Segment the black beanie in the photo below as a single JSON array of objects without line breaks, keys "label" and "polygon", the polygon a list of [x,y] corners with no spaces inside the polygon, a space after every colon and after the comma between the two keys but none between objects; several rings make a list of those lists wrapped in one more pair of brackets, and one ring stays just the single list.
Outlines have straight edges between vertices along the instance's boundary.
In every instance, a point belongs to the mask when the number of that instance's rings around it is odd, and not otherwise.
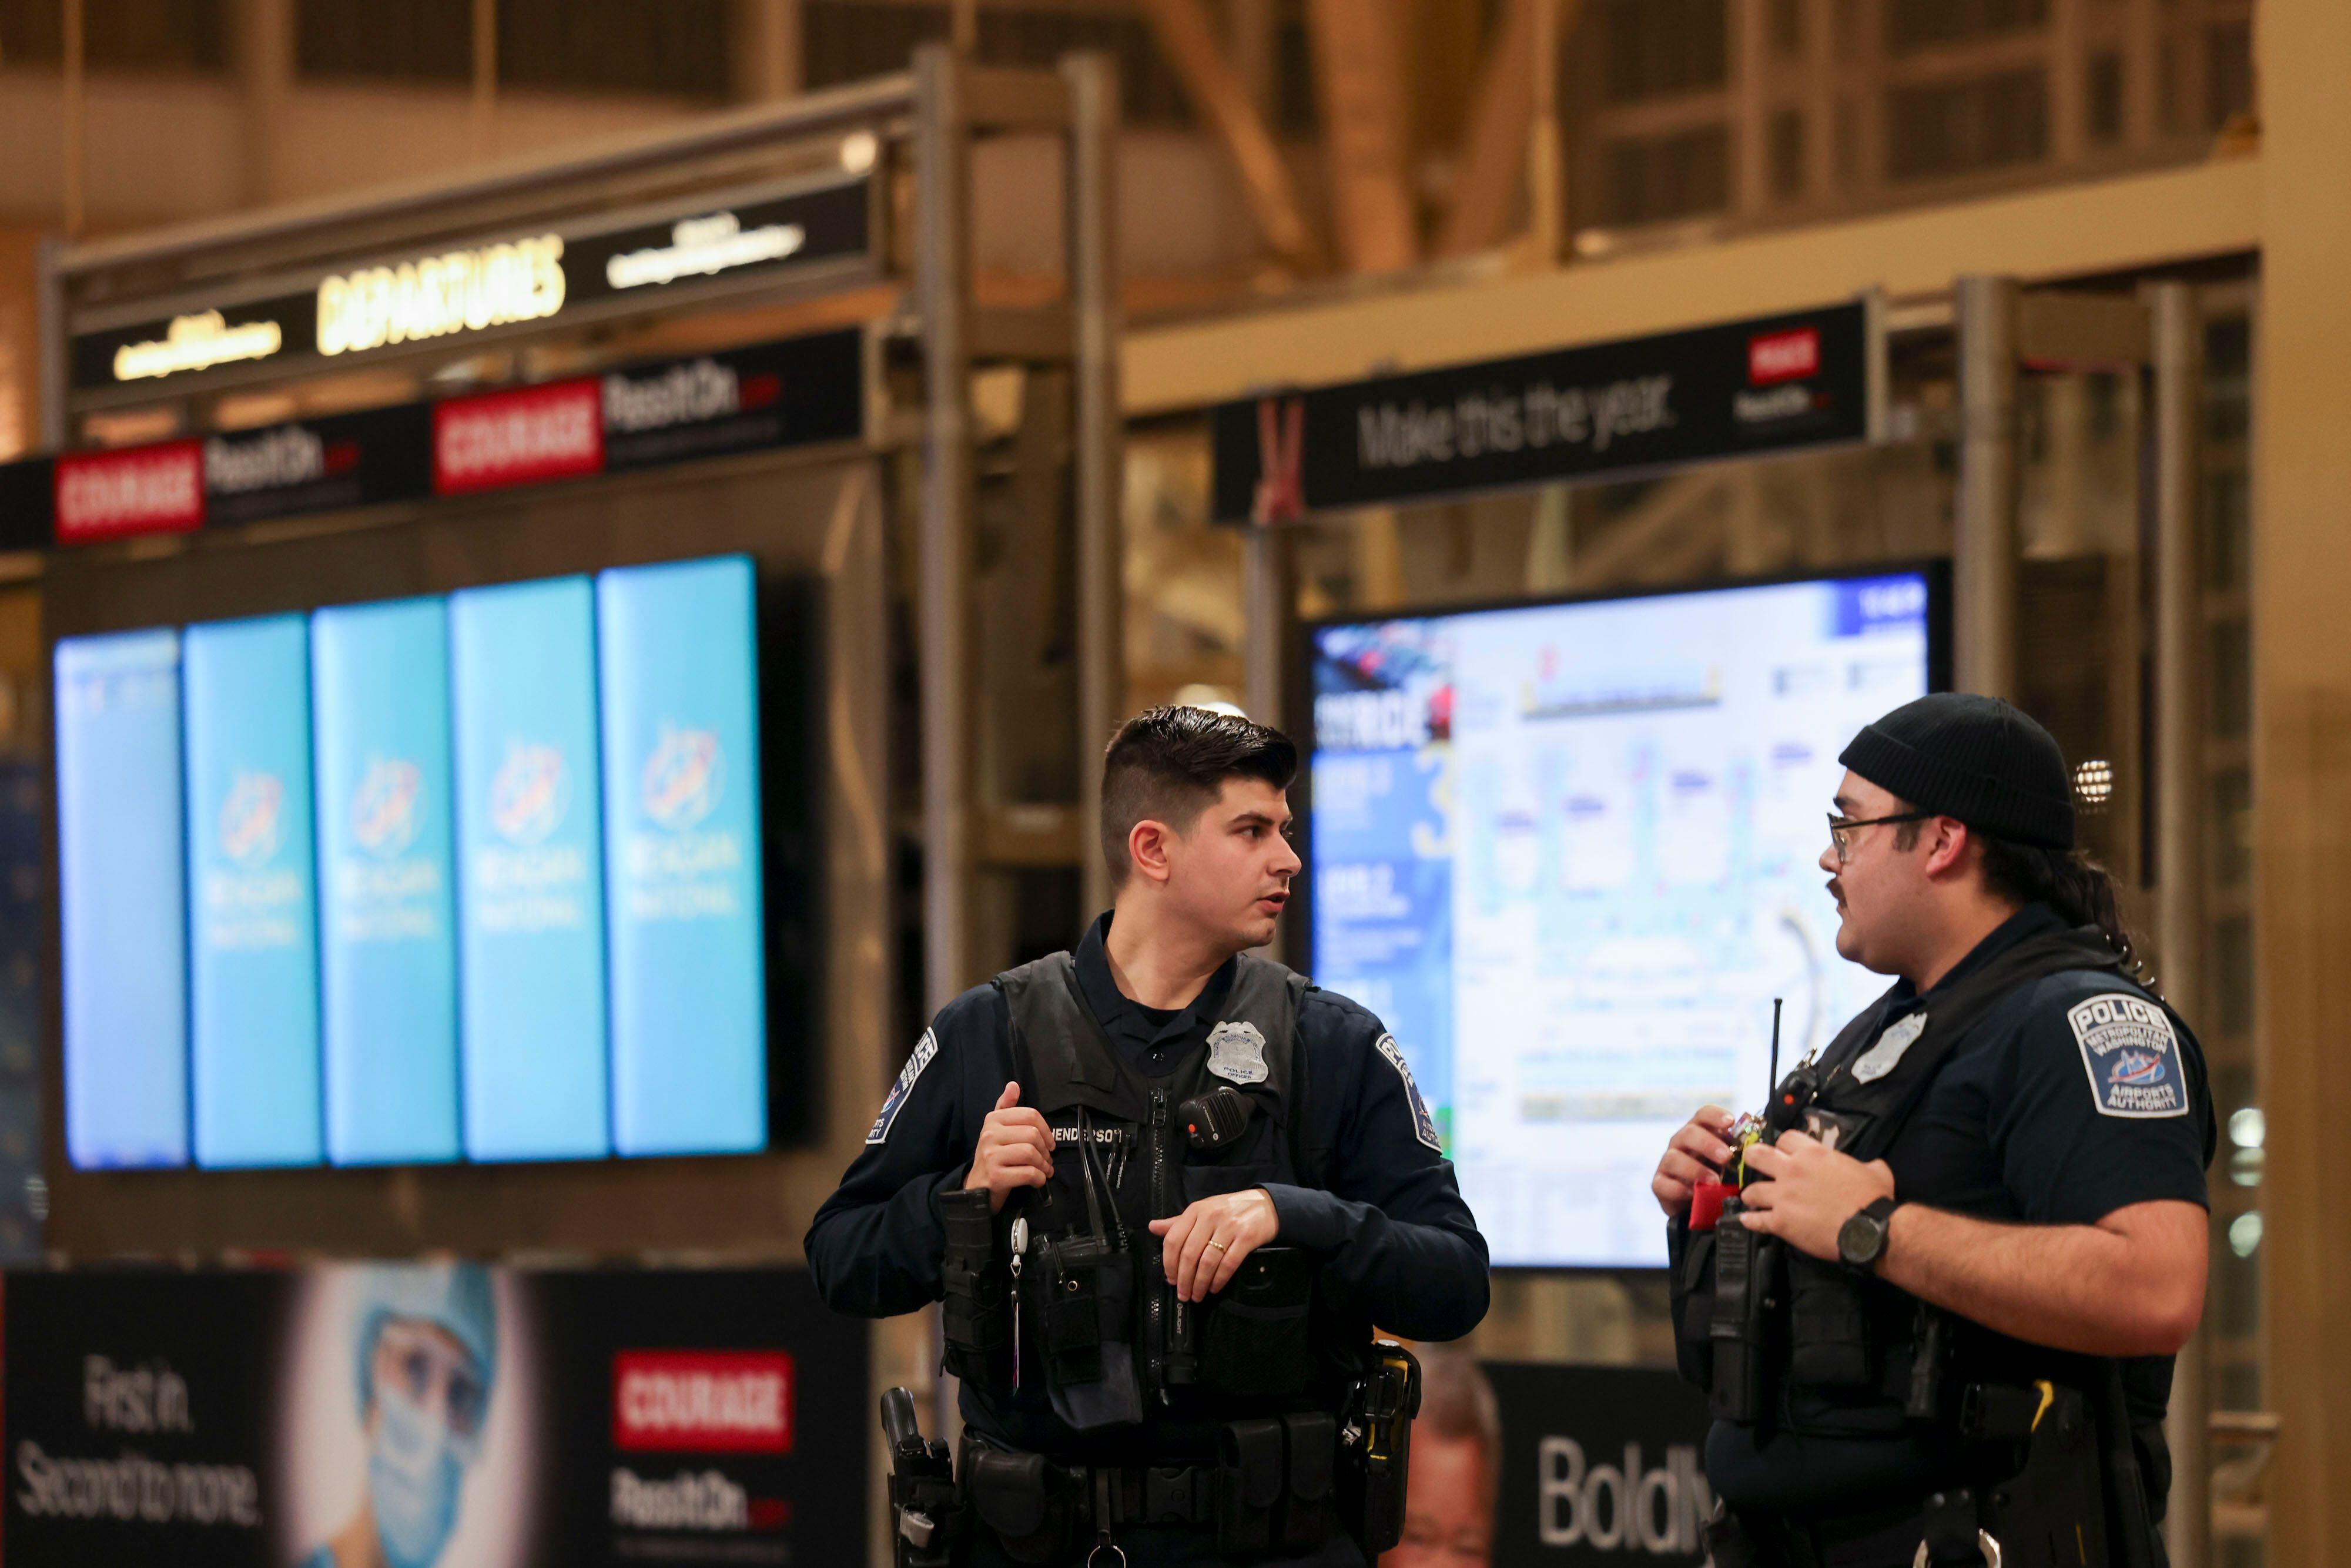
[{"label": "black beanie", "polygon": [[2053,850],[2071,850],[2075,840],[2071,777],[2057,742],[2040,724],[2003,700],[1972,694],[1941,693],[1919,698],[1864,727],[1838,758],[1843,766],[1923,810],[1954,818],[1984,834]]}]

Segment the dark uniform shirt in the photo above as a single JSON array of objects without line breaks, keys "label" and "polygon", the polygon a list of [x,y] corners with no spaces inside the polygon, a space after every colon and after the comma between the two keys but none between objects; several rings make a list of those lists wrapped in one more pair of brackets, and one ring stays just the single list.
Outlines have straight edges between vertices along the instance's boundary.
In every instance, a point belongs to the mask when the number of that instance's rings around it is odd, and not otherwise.
[{"label": "dark uniform shirt", "polygon": [[[1305,1145],[1329,1150],[1322,1189],[1269,1183],[1282,1243],[1330,1254],[1320,1286],[1338,1292],[1349,1312],[1411,1339],[1450,1340],[1465,1334],[1482,1319],[1489,1302],[1488,1250],[1439,1146],[1426,1106],[1399,1061],[1377,1049],[1386,1033],[1377,1017],[1347,998],[1310,986],[1300,1001],[1296,1042],[1306,1054]],[[968,989],[940,1010],[841,1185],[818,1210],[804,1246],[821,1293],[836,1311],[872,1318],[904,1313],[941,1298],[944,1234],[933,1199],[965,1184],[982,1124],[1013,1075],[1008,1004],[992,984]],[[1104,950],[1107,914],[1089,929],[1074,957],[1086,1003],[1118,1051],[1144,1076],[1165,1075],[1182,1053],[1204,1045],[1238,967],[1228,959],[1189,1006],[1174,1012],[1141,1007],[1118,990]]]},{"label": "dark uniform shirt", "polygon": [[[2091,998],[2139,994],[2114,974],[2083,970],[2054,975],[2023,987],[1996,1005],[1944,1061],[1887,1155],[1898,1199],[1998,1222],[2089,1226],[2132,1204],[2171,1199],[2209,1207],[2205,1174],[2211,1154],[2212,1124],[2204,1062],[2193,1037],[2180,1033],[2174,1064],[2188,1087],[2187,1104],[2168,1114],[2136,1113],[2110,1086],[2115,1064],[2098,1057],[2093,1025],[2068,1016]],[[1887,1441],[1778,1435],[1759,1445],[1756,1428],[1717,1423],[1708,1438],[1707,1467],[1715,1486],[1734,1506],[1809,1513],[1875,1506],[1948,1481],[1957,1459],[1949,1439],[1932,1431]],[[2028,936],[2064,927],[2054,909],[2029,904],[1982,940],[1936,988],[1952,985]],[[2125,1382],[2135,1423],[2159,1423],[2168,1400],[2173,1357],[2140,1357],[2125,1364]],[[1855,1049],[1866,1050],[1888,1026],[1934,1002],[1903,981],[1882,998]]]}]

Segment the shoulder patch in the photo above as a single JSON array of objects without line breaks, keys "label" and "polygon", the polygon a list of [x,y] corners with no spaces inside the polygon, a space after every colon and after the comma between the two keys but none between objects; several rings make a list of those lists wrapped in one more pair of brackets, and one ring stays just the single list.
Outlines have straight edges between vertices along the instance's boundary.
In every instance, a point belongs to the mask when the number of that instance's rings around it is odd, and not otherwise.
[{"label": "shoulder patch", "polygon": [[1398,1073],[1407,1098],[1413,1119],[1415,1134],[1419,1142],[1441,1154],[1443,1149],[1431,1112],[1417,1087],[1403,1052],[1391,1033],[1384,1033],[1377,1038],[1375,1047]]},{"label": "shoulder patch", "polygon": [[927,1029],[921,1037],[900,1073],[864,1140],[867,1145],[884,1144],[896,1114],[900,1112],[923,1072],[937,1054],[938,1047],[934,1031]]},{"label": "shoulder patch", "polygon": [[2168,1013],[2158,1005],[2136,994],[2108,993],[2087,998],[2070,1009],[2066,1015],[2085,1063],[2096,1110],[2104,1115],[2137,1119],[2185,1116],[2189,1107],[2177,1037]]}]

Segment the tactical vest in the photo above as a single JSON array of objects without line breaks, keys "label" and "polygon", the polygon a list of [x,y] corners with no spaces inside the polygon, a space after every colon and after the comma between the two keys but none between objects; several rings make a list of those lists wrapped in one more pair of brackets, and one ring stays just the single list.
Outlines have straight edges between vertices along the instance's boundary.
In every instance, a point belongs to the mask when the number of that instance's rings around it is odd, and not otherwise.
[{"label": "tactical vest", "polygon": [[[1970,1382],[2048,1377],[2079,1385],[2092,1374],[2090,1359],[2031,1346],[1938,1311],[1888,1283],[1725,1224],[1714,1231],[1694,1231],[1678,1217],[1669,1230],[1672,1293],[1680,1364],[1686,1376],[1708,1389],[1715,1416],[1740,1425],[1778,1426],[1810,1437],[1889,1437],[1919,1422],[1951,1427],[1960,1391]],[[1853,1019],[1823,1053],[1821,1083],[1805,1117],[1806,1131],[1865,1164],[1895,1150],[1937,1072],[1995,1009],[2023,988],[2059,974],[2088,972],[2164,1009],[2185,1051],[2193,1037],[2167,1006],[2123,976],[2121,960],[2096,929],[2088,927],[2030,936],[1930,996],[1925,1009],[1885,1029],[1892,992]],[[1924,1025],[1904,1041],[1912,1018]]]},{"label": "tactical vest", "polygon": [[[1016,1191],[992,1219],[987,1267],[963,1273],[948,1260],[949,1365],[979,1392],[1003,1438],[1019,1447],[1068,1453],[1080,1437],[1090,1452],[1150,1424],[1153,1452],[1213,1443],[1212,1424],[1251,1414],[1332,1406],[1355,1365],[1311,1321],[1317,1261],[1301,1250],[1270,1246],[1249,1256],[1225,1291],[1203,1303],[1176,1302],[1163,1272],[1163,1243],[1147,1227],[1202,1198],[1270,1184],[1319,1185],[1319,1155],[1304,1146],[1305,1056],[1295,1037],[1304,978],[1274,963],[1245,954],[1207,1039],[1178,1051],[1164,1076],[1148,1076],[1116,1051],[1084,1000],[1072,956],[1064,951],[996,977],[1009,1011],[1011,1056],[1022,1105],[1040,1112],[1054,1135],[1053,1176],[1040,1187]],[[1221,1085],[1238,1088],[1253,1108],[1244,1133],[1213,1154],[1194,1149],[1176,1113],[1182,1103]]]}]

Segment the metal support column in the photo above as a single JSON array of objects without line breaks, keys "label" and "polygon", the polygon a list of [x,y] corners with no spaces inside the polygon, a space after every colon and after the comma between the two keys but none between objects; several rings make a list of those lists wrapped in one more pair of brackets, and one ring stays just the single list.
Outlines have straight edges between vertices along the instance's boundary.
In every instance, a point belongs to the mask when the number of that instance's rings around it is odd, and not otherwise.
[{"label": "metal support column", "polygon": [[1954,542],[1954,674],[1958,689],[2012,699],[2015,692],[2019,498],[2018,397],[2021,369],[2017,335],[2020,289],[2014,279],[1973,275],[1959,279],[1955,289],[1961,431]]},{"label": "metal support column", "polygon": [[1074,314],[1075,422],[1072,483],[1077,559],[1078,749],[1081,865],[1086,911],[1106,908],[1112,900],[1108,867],[1099,848],[1102,828],[1096,760],[1123,715],[1126,701],[1123,654],[1123,459],[1119,345],[1123,324],[1117,257],[1117,164],[1120,115],[1116,68],[1106,56],[1079,54],[1061,62],[1070,99],[1069,264],[1071,305]]},{"label": "metal support column", "polygon": [[918,664],[921,711],[925,1007],[934,1013],[977,978],[970,963],[973,869],[972,611],[974,476],[968,325],[970,308],[968,136],[959,67],[948,49],[934,45],[919,48],[914,58],[917,247],[915,289],[925,361],[924,467],[918,546]]},{"label": "metal support column", "polygon": [[1289,540],[1281,528],[1275,526],[1252,527],[1244,536],[1243,607],[1245,618],[1244,676],[1246,709],[1251,719],[1278,727],[1286,727],[1283,644],[1291,622],[1292,603]]},{"label": "metal support column", "polygon": [[[2155,501],[2154,596],[2156,878],[2158,987],[2176,1009],[2195,1017],[2203,946],[2202,697],[2199,656],[2202,645],[2198,540],[2199,449],[2202,374],[2202,325],[2192,288],[2183,282],[2165,282],[2147,291],[2152,318],[2154,403],[2152,431]],[[2203,1568],[2210,1554],[2210,1438],[2206,1377],[2208,1331],[2201,1325],[2177,1358],[2167,1429],[2175,1476],[2164,1528],[2172,1568]]]}]

